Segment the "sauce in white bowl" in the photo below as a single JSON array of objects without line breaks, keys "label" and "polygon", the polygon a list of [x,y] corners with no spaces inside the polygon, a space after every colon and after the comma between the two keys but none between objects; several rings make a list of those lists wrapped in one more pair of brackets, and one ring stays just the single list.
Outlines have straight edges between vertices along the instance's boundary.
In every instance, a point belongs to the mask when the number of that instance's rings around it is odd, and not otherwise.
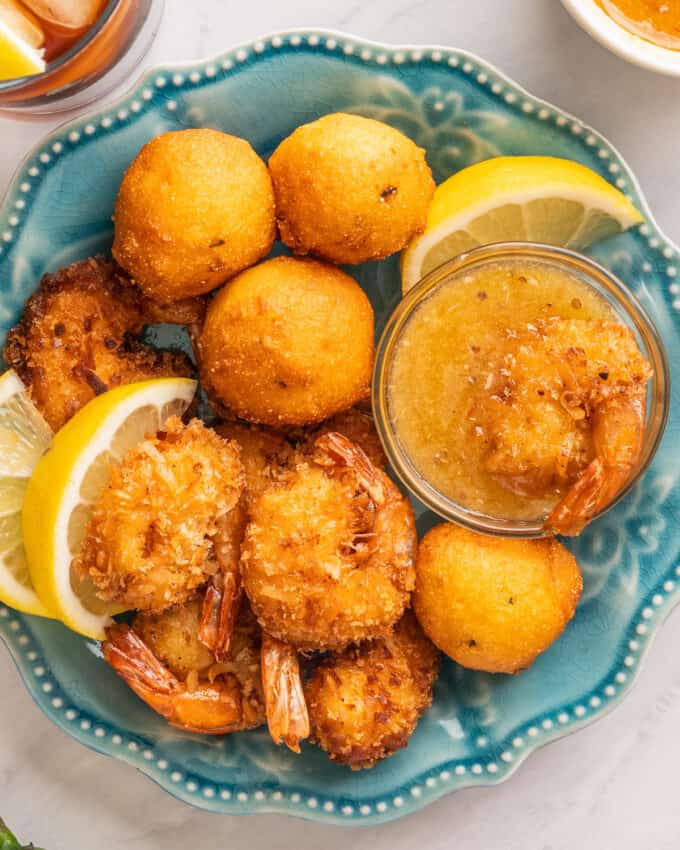
[{"label": "sauce in white bowl", "polygon": [[678,0],[562,0],[563,5],[579,24],[601,44],[625,60],[650,70],[669,75],[680,76],[680,34],[678,30]]}]

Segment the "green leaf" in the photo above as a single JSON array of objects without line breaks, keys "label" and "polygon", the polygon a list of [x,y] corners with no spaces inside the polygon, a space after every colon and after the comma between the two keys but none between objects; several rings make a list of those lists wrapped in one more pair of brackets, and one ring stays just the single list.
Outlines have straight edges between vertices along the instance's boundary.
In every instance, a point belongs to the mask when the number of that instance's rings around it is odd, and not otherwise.
[{"label": "green leaf", "polygon": [[6,825],[2,818],[0,816],[0,850],[41,850],[32,844],[25,845],[21,845]]},{"label": "green leaf", "polygon": [[9,830],[4,821],[0,817],[0,850],[21,850],[21,846],[14,835]]}]

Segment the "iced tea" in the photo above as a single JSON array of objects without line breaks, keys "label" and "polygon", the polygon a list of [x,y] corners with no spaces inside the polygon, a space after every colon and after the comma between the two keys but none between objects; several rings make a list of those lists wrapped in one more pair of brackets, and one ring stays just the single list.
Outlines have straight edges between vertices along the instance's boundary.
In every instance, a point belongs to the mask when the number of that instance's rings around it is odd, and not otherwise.
[{"label": "iced tea", "polygon": [[[5,21],[21,38],[42,55],[45,65],[44,72],[18,78],[0,81],[0,109],[41,113],[57,111],[83,105],[103,93],[105,75],[107,80],[106,89],[110,88],[135,66],[149,45],[158,27],[163,0],[0,0],[0,21]],[[116,74],[108,74],[115,66]]]}]

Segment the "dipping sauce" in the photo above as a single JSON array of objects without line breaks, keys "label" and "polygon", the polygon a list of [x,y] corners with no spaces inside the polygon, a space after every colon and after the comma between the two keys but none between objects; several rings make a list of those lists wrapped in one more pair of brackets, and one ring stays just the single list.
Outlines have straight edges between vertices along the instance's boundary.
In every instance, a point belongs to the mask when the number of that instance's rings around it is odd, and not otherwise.
[{"label": "dipping sauce", "polygon": [[680,50],[680,2],[676,0],[595,0],[598,4],[615,22],[635,35],[666,49]]},{"label": "dipping sauce", "polygon": [[408,320],[395,347],[389,374],[388,414],[399,443],[420,475],[445,496],[468,509],[492,516],[513,519],[535,519],[547,515],[565,493],[566,485],[549,484],[537,495],[521,495],[500,484],[489,469],[490,444],[479,419],[481,393],[493,393],[492,383],[503,370],[503,359],[511,349],[505,345],[549,319],[621,320],[607,300],[581,279],[550,261],[512,259],[488,262],[460,272],[433,290]]}]

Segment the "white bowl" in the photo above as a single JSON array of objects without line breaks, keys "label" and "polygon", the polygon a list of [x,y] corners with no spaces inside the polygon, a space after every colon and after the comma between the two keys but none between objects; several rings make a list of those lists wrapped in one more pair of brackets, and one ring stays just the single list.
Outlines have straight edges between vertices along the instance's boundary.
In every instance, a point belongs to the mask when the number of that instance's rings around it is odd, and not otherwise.
[{"label": "white bowl", "polygon": [[591,35],[601,44],[625,60],[647,69],[669,75],[680,76],[680,51],[660,47],[630,32],[617,23],[593,0],[561,0],[566,9],[585,31]]}]

